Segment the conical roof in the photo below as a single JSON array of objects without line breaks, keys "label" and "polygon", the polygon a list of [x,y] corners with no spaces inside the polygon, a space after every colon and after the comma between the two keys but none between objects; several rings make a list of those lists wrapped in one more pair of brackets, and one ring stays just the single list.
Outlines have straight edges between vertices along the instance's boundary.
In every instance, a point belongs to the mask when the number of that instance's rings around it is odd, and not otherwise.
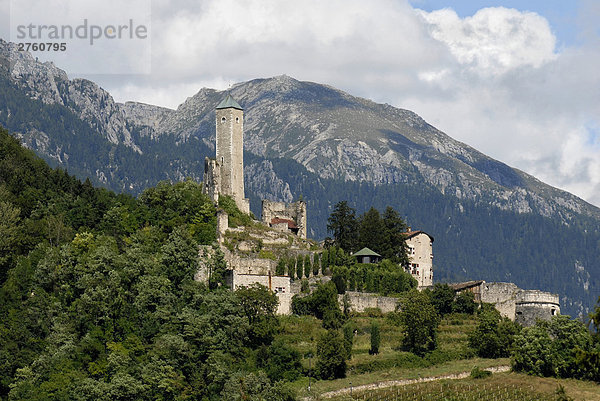
[{"label": "conical roof", "polygon": [[228,93],[226,97],[219,104],[215,109],[219,109],[234,108],[239,110],[243,110],[243,108],[234,100],[232,96]]}]

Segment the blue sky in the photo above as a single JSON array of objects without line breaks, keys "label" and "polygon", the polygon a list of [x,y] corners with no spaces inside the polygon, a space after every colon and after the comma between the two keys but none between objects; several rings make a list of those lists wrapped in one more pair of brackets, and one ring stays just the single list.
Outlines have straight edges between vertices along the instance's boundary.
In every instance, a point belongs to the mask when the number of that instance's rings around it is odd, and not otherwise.
[{"label": "blue sky", "polygon": [[577,43],[577,20],[581,2],[578,0],[498,0],[494,1],[488,0],[464,0],[460,1],[438,0],[409,0],[412,6],[429,12],[440,9],[447,8],[451,8],[462,18],[474,15],[478,10],[488,7],[501,7],[512,8],[522,11],[529,11],[534,12],[546,18],[549,22],[553,30],[559,41],[560,46],[569,46]]}]

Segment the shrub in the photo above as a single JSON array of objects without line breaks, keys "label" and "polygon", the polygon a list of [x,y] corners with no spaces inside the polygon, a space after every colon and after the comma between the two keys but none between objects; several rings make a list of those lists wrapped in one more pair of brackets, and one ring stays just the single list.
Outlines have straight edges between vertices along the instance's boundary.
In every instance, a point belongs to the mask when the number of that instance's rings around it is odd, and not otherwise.
[{"label": "shrub", "polygon": [[338,331],[332,330],[328,330],[325,334],[320,337],[317,344],[317,353],[316,372],[321,379],[330,380],[345,377],[347,368],[343,340]]},{"label": "shrub", "polygon": [[346,360],[350,360],[352,356],[352,351],[354,336],[354,331],[355,329],[353,324],[349,322],[343,326],[344,344],[345,353]]},{"label": "shrub", "polygon": [[489,377],[492,375],[492,372],[485,370],[483,370],[478,367],[474,367],[471,372],[470,377],[474,379],[481,379]]},{"label": "shrub", "polygon": [[379,353],[380,339],[380,330],[379,325],[375,322],[373,322],[371,326],[370,337],[371,346],[369,350],[369,354],[371,355],[375,355]]},{"label": "shrub", "polygon": [[287,346],[282,340],[278,340],[268,347],[264,346],[259,349],[256,360],[257,366],[265,371],[270,380],[274,382],[281,380],[294,381],[299,377],[302,371],[302,366],[300,360],[300,353],[296,350]]},{"label": "shrub", "polygon": [[474,294],[468,290],[457,295],[452,308],[454,313],[461,313],[472,314],[476,311],[477,305],[474,301]]}]

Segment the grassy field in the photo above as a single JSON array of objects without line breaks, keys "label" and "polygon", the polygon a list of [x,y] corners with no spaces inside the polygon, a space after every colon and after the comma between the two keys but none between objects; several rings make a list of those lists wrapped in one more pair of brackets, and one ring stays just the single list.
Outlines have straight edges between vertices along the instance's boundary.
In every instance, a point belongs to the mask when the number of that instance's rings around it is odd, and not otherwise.
[{"label": "grassy field", "polygon": [[[487,368],[510,365],[510,359],[478,359],[468,345],[468,335],[476,328],[476,317],[467,315],[452,314],[442,320],[439,328],[438,349],[425,358],[420,358],[401,350],[402,331],[390,318],[375,314],[369,316],[361,315],[351,318],[357,330],[354,340],[352,359],[348,361],[347,378],[329,381],[311,379],[311,393],[307,392],[308,378],[304,377],[292,384],[299,396],[320,399],[320,394],[351,387],[394,380],[436,377],[471,371],[474,367]],[[498,373],[487,379],[444,380],[390,389],[357,394],[373,400],[487,400],[556,400],[554,393],[559,383],[563,385],[568,395],[576,400],[600,400],[600,386],[587,382],[534,377],[513,373]],[[326,331],[321,326],[321,321],[309,316],[286,316],[281,318],[282,331],[278,336],[301,353],[303,366],[308,370],[309,364],[314,370],[317,339]],[[379,355],[369,355],[370,341],[369,328],[374,320],[381,327],[381,345]],[[393,390],[406,398],[391,398]],[[311,360],[306,356],[313,353]],[[351,399],[340,397],[335,400]],[[423,397],[415,398],[421,392]],[[468,399],[468,394],[475,396]]]}]

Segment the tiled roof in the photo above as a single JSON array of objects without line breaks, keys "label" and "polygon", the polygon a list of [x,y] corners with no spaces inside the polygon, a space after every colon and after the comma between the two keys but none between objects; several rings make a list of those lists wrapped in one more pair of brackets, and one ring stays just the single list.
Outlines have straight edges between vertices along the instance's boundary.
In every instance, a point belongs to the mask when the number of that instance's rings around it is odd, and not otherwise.
[{"label": "tiled roof", "polygon": [[477,280],[475,281],[471,281],[459,283],[453,283],[448,285],[453,289],[453,290],[458,291],[468,288],[476,287],[480,285],[485,281],[481,280]]},{"label": "tiled roof", "polygon": [[298,228],[294,221],[289,219],[275,218],[274,217],[271,221],[271,224],[276,224],[287,223],[289,229],[294,229]]},{"label": "tiled roof", "polygon": [[424,234],[430,237],[430,238],[433,243],[434,239],[431,235],[430,235],[423,231],[417,230],[419,231],[410,231],[403,233],[405,235],[405,239],[408,239],[413,237],[419,234]]}]

